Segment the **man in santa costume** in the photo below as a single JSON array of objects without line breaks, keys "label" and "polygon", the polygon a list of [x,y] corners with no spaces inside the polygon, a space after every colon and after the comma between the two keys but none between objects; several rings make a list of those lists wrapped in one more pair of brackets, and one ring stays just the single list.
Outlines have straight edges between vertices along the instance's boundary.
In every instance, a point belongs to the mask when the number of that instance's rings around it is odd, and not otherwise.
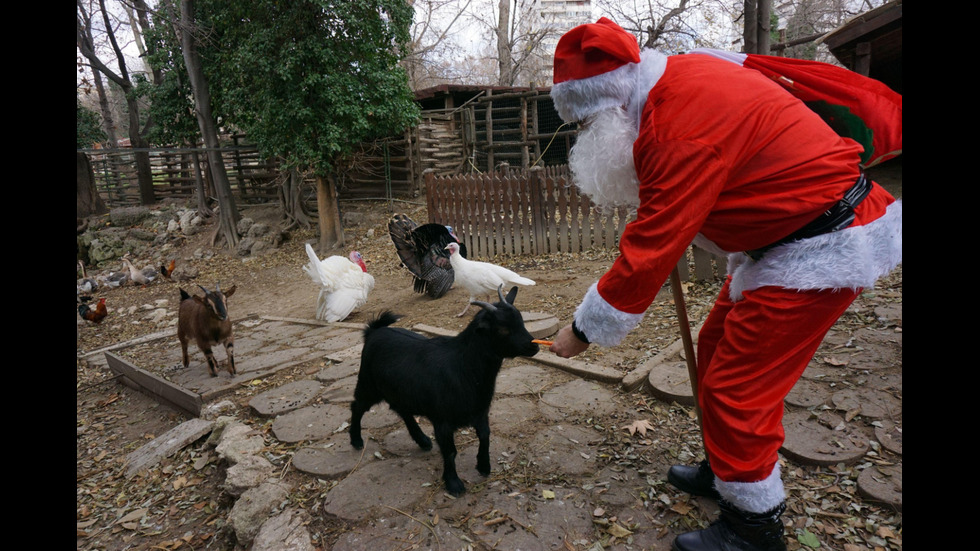
[{"label": "man in santa costume", "polygon": [[901,263],[902,203],[864,175],[860,166],[861,144],[839,136],[804,103],[758,71],[713,56],[694,53],[669,57],[650,49],[640,51],[635,37],[604,17],[596,23],[577,26],[562,37],[555,52],[553,102],[562,120],[579,122],[580,131],[568,161],[576,184],[600,206],[636,206],[637,219],[626,226],[620,240],[620,255],[608,272],[592,285],[574,314],[574,322],[559,331],[550,350],[563,357],[578,355],[591,344],[615,346],[636,326],[690,243],[728,257],[728,276],[698,337],[698,395],[707,459],[698,466],[673,466],[667,479],[682,491],[718,498],[722,517],[708,528],[676,537],[675,550],[785,550],[781,515],[786,506],[777,453],[783,442],[783,401],[803,372],[826,333],[861,291]]}]

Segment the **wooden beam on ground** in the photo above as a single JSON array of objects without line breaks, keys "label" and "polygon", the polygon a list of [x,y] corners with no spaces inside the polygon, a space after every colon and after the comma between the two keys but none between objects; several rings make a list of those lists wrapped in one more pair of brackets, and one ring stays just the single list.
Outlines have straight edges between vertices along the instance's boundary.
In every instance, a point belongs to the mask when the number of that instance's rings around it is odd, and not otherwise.
[{"label": "wooden beam on ground", "polygon": [[203,400],[200,395],[186,390],[158,376],[143,370],[119,356],[109,352],[104,352],[108,366],[115,375],[122,375],[121,381],[125,384],[145,393],[162,403],[169,405],[187,413],[194,417],[200,417],[203,404]]}]

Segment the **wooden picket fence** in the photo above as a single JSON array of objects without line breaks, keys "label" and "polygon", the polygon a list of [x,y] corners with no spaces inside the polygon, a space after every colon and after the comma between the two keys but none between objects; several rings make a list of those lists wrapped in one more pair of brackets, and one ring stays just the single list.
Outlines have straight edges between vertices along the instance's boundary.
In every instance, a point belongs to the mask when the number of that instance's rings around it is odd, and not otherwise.
[{"label": "wooden picket fence", "polygon": [[[521,170],[505,170],[489,173],[438,176],[429,172],[425,177],[429,221],[452,226],[467,248],[471,259],[488,259],[501,255],[540,255],[560,252],[575,253],[594,248],[617,248],[620,236],[628,222],[635,218],[635,212],[625,208],[605,213],[572,184],[567,165]],[[691,265],[698,279],[722,277],[725,272],[725,261],[693,246],[688,255],[678,263],[682,278],[689,279]]]}]

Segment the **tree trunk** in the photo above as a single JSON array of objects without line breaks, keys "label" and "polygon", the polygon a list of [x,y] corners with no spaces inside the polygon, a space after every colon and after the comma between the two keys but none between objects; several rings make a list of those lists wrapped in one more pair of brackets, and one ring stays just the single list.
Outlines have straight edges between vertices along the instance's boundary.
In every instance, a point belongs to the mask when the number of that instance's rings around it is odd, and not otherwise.
[{"label": "tree trunk", "polygon": [[192,30],[194,26],[192,0],[181,0],[180,35],[183,55],[195,102],[195,112],[206,149],[209,168],[212,176],[219,207],[219,220],[220,230],[229,249],[233,250],[237,247],[239,240],[237,226],[240,216],[231,189],[220,150],[217,131],[210,104],[210,92],[201,64]]},{"label": "tree trunk", "polygon": [[757,47],[758,53],[765,55],[770,55],[770,45],[771,41],[770,32],[771,25],[770,21],[771,7],[771,0],[758,0]]},{"label": "tree trunk", "polygon": [[214,214],[208,203],[204,180],[201,173],[200,162],[200,156],[196,150],[191,153],[192,163],[192,169],[194,174],[197,203],[197,213],[204,218],[211,218]]},{"label": "tree trunk", "polygon": [[100,71],[108,78],[120,86],[126,98],[130,124],[129,134],[132,147],[138,150],[134,152],[137,164],[137,176],[141,202],[144,206],[155,202],[151,167],[148,152],[139,150],[149,146],[139,131],[139,107],[135,98],[133,87],[125,62],[125,58],[112,30],[111,20],[103,0],[98,0],[106,35],[116,55],[119,74],[114,73],[99,59],[94,50],[91,28],[91,21],[80,0],[77,4],[76,44],[83,55],[91,62],[93,71]]},{"label": "tree trunk", "polygon": [[759,53],[757,40],[758,26],[757,0],[744,0],[743,3],[743,53],[755,54]]},{"label": "tree trunk", "polygon": [[92,215],[105,214],[109,211],[98,192],[95,183],[93,171],[87,155],[82,152],[77,152],[77,157],[76,161],[77,169],[76,187],[77,201],[76,213],[79,220],[86,218]]},{"label": "tree trunk", "polygon": [[317,189],[318,216],[320,229],[320,236],[318,254],[322,256],[326,255],[327,251],[335,247],[343,247],[345,243],[335,182],[332,176],[316,175]]},{"label": "tree trunk", "polygon": [[303,178],[294,170],[290,170],[288,175],[278,189],[279,198],[283,211],[283,217],[287,223],[283,230],[289,230],[298,226],[305,228],[309,228],[311,224],[311,219],[302,197],[302,190]]},{"label": "tree trunk", "polygon": [[510,47],[511,36],[509,23],[510,19],[510,4],[511,0],[499,0],[498,5],[498,23],[496,29],[499,76],[498,85],[503,86],[512,86],[514,79],[514,71],[512,53]]},{"label": "tree trunk", "polygon": [[93,81],[95,85],[98,96],[100,109],[103,117],[103,129],[106,134],[108,143],[106,147],[114,149],[118,147],[118,139],[115,126],[114,118],[109,105],[107,93],[100,72],[93,69]]}]

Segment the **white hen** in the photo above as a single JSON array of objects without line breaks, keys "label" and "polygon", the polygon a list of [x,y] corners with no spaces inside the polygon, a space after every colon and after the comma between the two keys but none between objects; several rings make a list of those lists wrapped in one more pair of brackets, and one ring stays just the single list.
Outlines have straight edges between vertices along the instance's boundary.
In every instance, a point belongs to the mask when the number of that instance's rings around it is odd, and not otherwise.
[{"label": "white hen", "polygon": [[369,294],[373,290],[375,283],[374,277],[368,273],[361,254],[356,251],[351,251],[349,259],[339,256],[332,256],[320,260],[310,244],[306,244],[306,250],[311,262],[302,267],[310,277],[320,288],[316,306],[316,319],[332,322],[341,321],[366,302]]},{"label": "white hen", "polygon": [[450,260],[454,273],[455,280],[469,292],[470,296],[466,307],[457,317],[463,316],[468,310],[472,301],[479,295],[491,295],[495,296],[499,287],[504,284],[505,289],[513,285],[536,285],[533,280],[523,277],[508,269],[491,263],[469,260],[463,257],[459,252],[459,243],[450,243],[444,248],[450,251]]}]

